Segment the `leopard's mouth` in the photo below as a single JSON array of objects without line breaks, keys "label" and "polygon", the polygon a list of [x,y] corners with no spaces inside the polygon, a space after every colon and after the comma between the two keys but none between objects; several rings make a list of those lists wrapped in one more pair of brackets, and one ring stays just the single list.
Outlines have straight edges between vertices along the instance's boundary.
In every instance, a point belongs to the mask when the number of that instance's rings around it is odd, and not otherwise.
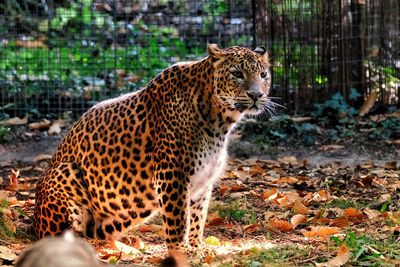
[{"label": "leopard's mouth", "polygon": [[262,104],[256,102],[259,102],[257,101],[252,101],[252,103],[246,103],[236,102],[234,105],[235,108],[239,111],[243,113],[244,112],[257,113],[261,111],[263,107]]}]

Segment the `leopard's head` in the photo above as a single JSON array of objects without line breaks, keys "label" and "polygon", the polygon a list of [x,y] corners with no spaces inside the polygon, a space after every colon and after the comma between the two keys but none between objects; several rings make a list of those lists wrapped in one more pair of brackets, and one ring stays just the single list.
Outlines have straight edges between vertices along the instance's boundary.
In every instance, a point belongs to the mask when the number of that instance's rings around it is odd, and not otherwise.
[{"label": "leopard's head", "polygon": [[243,114],[251,114],[255,115],[261,113],[267,109],[270,102],[268,95],[271,83],[271,75],[269,67],[268,53],[264,47],[257,47],[254,51],[250,49],[242,47],[233,47],[221,49],[215,44],[208,45],[208,54],[213,62],[214,70],[214,94],[220,103],[232,111],[238,111]]}]

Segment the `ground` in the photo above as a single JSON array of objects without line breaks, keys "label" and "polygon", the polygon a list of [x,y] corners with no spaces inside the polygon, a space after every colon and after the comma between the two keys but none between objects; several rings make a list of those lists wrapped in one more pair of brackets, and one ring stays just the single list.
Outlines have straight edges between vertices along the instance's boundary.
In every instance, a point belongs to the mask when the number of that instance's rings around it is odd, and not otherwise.
[{"label": "ground", "polygon": [[[334,140],[326,136],[327,131],[321,128],[317,137],[312,139],[311,145],[303,142],[289,142],[291,138],[299,140],[298,134],[309,134],[309,132],[295,132],[293,136],[285,136],[286,142],[264,136],[253,127],[242,127],[233,135],[227,169],[221,180],[215,187],[205,232],[205,242],[217,252],[215,257],[208,256],[201,262],[194,262],[194,266],[328,266],[391,266],[396,266],[400,261],[399,235],[400,231],[400,146],[397,138],[371,139],[366,138],[363,130],[352,136],[341,137]],[[49,135],[46,129],[29,129],[26,125],[12,126],[6,144],[0,144],[0,194],[2,219],[0,225],[0,258],[4,265],[11,265],[18,254],[32,242],[33,237],[29,235],[34,198],[34,186],[68,127],[68,123],[59,134]],[[137,228],[135,232],[143,242],[132,244],[140,250],[133,254],[123,253],[109,248],[108,244],[94,243],[100,258],[106,261],[118,260],[122,263],[157,264],[165,253],[160,220],[156,218],[148,224]],[[356,125],[368,125],[361,119]],[[130,237],[129,233],[123,242],[129,243]],[[274,136],[283,135],[274,129]],[[247,133],[258,132],[256,136]]]}]

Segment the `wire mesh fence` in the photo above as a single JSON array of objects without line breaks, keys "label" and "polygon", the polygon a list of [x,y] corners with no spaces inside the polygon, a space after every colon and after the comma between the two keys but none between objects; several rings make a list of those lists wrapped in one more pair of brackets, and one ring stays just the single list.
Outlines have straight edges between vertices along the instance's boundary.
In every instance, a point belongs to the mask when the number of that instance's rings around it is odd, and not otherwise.
[{"label": "wire mesh fence", "polygon": [[339,92],[347,102],[359,106],[368,94],[375,92],[381,105],[399,105],[400,85],[400,3],[396,0],[266,0],[191,0],[187,1],[145,0],[7,0],[0,3],[0,119],[9,116],[22,115],[28,112],[34,116],[57,116],[62,112],[69,111],[79,114],[100,100],[138,89],[149,81],[158,72],[169,65],[179,61],[204,57],[207,43],[217,43],[222,47],[236,45],[253,46],[265,43],[270,52],[273,65],[273,95],[280,97],[282,104],[288,107],[288,112],[310,111],[315,103],[325,100]]}]

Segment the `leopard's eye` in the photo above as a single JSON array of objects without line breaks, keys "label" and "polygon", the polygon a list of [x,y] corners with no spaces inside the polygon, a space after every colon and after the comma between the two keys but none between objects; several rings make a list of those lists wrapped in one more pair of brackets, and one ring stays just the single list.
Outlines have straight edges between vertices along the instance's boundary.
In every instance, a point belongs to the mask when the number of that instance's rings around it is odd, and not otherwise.
[{"label": "leopard's eye", "polygon": [[244,77],[243,72],[242,72],[238,70],[234,70],[233,72],[232,70],[232,75],[240,79],[244,79]]},{"label": "leopard's eye", "polygon": [[262,72],[260,75],[262,79],[264,79],[268,78],[269,75],[268,72]]}]

